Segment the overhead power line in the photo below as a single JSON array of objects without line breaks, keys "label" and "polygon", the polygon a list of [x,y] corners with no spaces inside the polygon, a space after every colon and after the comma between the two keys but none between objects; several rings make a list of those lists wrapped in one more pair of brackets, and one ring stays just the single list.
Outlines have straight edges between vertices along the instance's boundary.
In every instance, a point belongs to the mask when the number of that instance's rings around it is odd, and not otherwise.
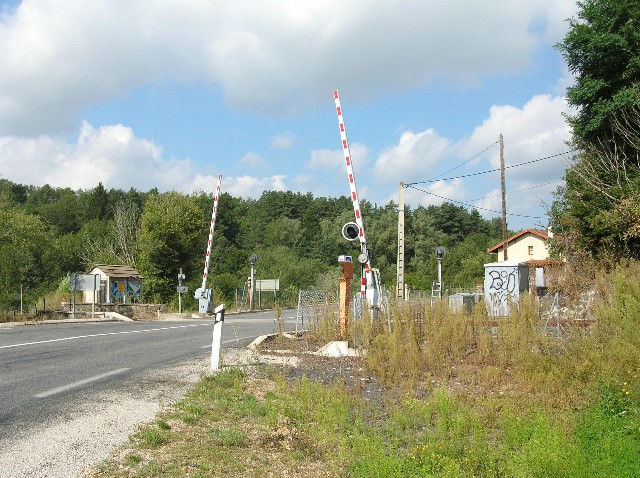
[{"label": "overhead power line", "polygon": [[[425,190],[417,187],[412,184],[408,185],[405,185],[405,187],[415,189],[429,195],[451,202],[460,204],[473,209],[481,210],[498,214],[501,214],[501,211],[497,211],[472,205],[464,202],[451,199]],[[537,219],[544,219],[544,216],[534,216],[524,215],[512,213],[507,213],[508,216],[513,216],[526,218]]]},{"label": "overhead power line", "polygon": [[[406,187],[412,186],[417,184],[432,183],[440,181],[446,181],[481,175],[490,173],[499,172],[500,168],[489,170],[480,172],[472,173],[465,175],[458,176],[441,179],[434,179],[415,182],[405,183]],[[525,162],[508,166],[505,166],[505,169],[509,169],[526,165],[542,161],[570,153],[576,151],[571,149],[571,151],[559,153],[549,156]]]},{"label": "overhead power line", "polygon": [[484,153],[494,146],[499,143],[499,140],[489,146],[479,153],[467,160],[451,169],[448,170],[438,175],[431,178],[432,180],[438,178],[455,170],[463,166]]},{"label": "overhead power line", "polygon": [[[560,180],[556,180],[520,189],[507,191],[506,194],[510,194],[538,188],[557,183],[565,181],[561,179]],[[468,200],[469,201],[473,201],[491,198],[498,197],[502,197],[500,196],[502,195],[498,194],[497,195],[485,196],[484,197],[476,198]]]}]

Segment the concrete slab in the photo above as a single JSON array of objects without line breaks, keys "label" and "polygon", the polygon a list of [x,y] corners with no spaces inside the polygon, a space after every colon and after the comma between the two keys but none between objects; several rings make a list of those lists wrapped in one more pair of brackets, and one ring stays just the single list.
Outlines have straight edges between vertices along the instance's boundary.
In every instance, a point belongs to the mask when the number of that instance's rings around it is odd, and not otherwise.
[{"label": "concrete slab", "polygon": [[315,355],[319,355],[329,357],[343,357],[348,356],[355,357],[360,355],[357,350],[349,348],[347,341],[334,341],[328,343],[316,352],[315,351]]},{"label": "concrete slab", "polygon": [[133,319],[130,318],[118,313],[114,312],[105,312],[104,315],[105,319],[118,320],[118,321],[133,322]]},{"label": "concrete slab", "polygon": [[255,349],[263,342],[267,339],[276,334],[265,334],[267,335],[262,335],[258,337],[250,344],[248,346],[249,349]]}]

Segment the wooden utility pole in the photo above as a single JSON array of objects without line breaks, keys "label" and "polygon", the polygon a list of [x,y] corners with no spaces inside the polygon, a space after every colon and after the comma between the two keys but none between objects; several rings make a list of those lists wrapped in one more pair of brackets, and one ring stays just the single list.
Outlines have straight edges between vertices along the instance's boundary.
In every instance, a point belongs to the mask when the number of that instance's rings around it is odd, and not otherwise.
[{"label": "wooden utility pole", "polygon": [[397,262],[397,299],[404,299],[404,187],[405,187],[403,182],[400,183],[399,200],[398,223],[398,239]]},{"label": "wooden utility pole", "polygon": [[499,136],[500,164],[501,178],[502,211],[502,221],[503,243],[503,260],[506,261],[508,260],[508,250],[507,234],[506,211],[506,199],[505,176],[504,146],[503,136],[501,133]]}]

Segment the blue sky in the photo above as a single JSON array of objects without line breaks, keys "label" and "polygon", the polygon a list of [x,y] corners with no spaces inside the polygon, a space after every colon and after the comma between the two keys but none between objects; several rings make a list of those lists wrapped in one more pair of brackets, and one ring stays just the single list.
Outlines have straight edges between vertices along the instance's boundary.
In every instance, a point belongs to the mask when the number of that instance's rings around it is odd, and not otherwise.
[{"label": "blue sky", "polygon": [[[0,1],[0,177],[19,183],[89,189],[101,182],[108,188],[176,190],[186,193],[215,190],[217,174],[223,174],[222,191],[236,196],[257,198],[266,190],[293,190],[321,196],[349,195],[332,90],[339,89],[360,198],[380,204],[398,200],[399,182],[420,182],[404,193],[410,207],[453,201],[478,208],[485,218],[500,216],[500,173],[476,174],[499,167],[498,135],[503,133],[507,167],[551,156],[545,160],[508,169],[506,179],[509,228],[546,227],[545,211],[571,157],[565,144],[571,133],[562,114],[571,113],[563,94],[572,80],[553,45],[562,39],[577,8],[572,0],[501,0],[488,2],[417,0],[215,1],[122,1],[62,2],[55,0]],[[467,162],[435,182],[424,182]]]}]

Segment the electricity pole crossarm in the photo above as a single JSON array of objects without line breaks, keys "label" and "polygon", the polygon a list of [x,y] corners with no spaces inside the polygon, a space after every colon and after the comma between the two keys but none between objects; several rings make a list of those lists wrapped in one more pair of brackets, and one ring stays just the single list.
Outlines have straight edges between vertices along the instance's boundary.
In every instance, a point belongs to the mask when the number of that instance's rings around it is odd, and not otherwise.
[{"label": "electricity pole crossarm", "polygon": [[361,253],[366,255],[367,259],[362,266],[364,272],[361,279],[361,295],[363,299],[366,295],[366,291],[367,283],[372,284],[372,271],[368,252],[364,226],[357,191],[355,178],[351,156],[344,122],[342,112],[338,90],[333,91],[338,119],[343,152],[344,156],[346,169],[355,216],[355,221],[359,229],[359,236],[361,247]]}]

